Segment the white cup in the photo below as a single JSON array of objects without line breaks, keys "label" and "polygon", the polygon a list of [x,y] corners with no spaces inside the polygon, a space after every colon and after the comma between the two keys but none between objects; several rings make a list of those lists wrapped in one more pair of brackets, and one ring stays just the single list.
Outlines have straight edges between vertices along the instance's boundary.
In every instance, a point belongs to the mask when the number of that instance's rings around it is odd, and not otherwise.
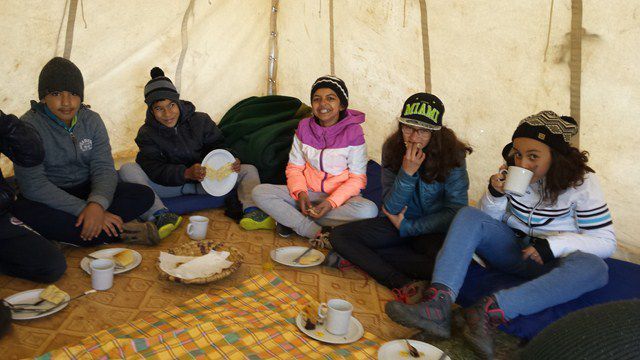
[{"label": "white cup", "polygon": [[206,238],[209,220],[207,217],[201,216],[190,216],[189,219],[189,223],[187,227],[187,233],[189,237],[193,240],[202,240]]},{"label": "white cup", "polygon": [[513,166],[509,166],[507,170],[501,171],[501,173],[506,174],[506,179],[504,185],[504,191],[511,195],[520,196],[524,195],[528,187],[533,176],[533,172],[527,169],[521,167]]},{"label": "white cup", "polygon": [[90,264],[92,285],[93,289],[98,290],[105,290],[110,289],[113,285],[113,281],[115,264],[113,260],[107,259],[98,259],[96,260],[92,260]]},{"label": "white cup", "polygon": [[325,329],[330,333],[336,335],[344,335],[348,333],[353,308],[352,304],[345,300],[339,299],[332,299],[325,303],[321,303],[318,309],[318,316],[325,321]]}]

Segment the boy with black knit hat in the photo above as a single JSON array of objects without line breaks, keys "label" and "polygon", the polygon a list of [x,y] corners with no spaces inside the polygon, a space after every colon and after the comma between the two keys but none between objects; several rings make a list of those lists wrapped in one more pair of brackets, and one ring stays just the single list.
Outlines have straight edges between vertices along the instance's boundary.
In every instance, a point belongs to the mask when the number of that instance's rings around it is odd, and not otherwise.
[{"label": "boy with black knit hat", "polygon": [[[139,130],[135,140],[139,148],[135,163],[124,164],[118,173],[123,180],[150,186],[156,193],[154,204],[144,216],[151,218],[170,214],[159,197],[175,197],[187,194],[207,194],[201,184],[206,176],[206,168],[200,163],[211,150],[225,148],[224,137],[212,119],[205,113],[196,111],[195,107],[190,101],[181,100],[177,89],[160,68],[155,67],[151,71],[151,79],[146,85],[144,90],[145,102],[148,106],[145,123]],[[258,171],[253,165],[242,164],[237,157],[231,169],[238,173],[237,188],[238,197],[242,205],[244,213],[239,225],[245,230],[268,229],[276,228],[274,220],[256,207],[251,195],[253,188],[260,183]]]},{"label": "boy with black knit hat", "polygon": [[15,166],[15,171],[21,194],[14,206],[14,215],[47,238],[80,246],[87,246],[120,241],[153,245],[159,242],[157,229],[153,223],[132,222],[152,205],[153,193],[148,187],[135,184],[119,183],[113,160],[107,131],[101,117],[83,104],[84,84],[82,75],[77,66],[67,59],[55,57],[44,66],[39,76],[38,91],[40,102],[32,101],[31,108],[21,119],[35,127],[41,137],[46,155],[42,164],[32,167]]}]

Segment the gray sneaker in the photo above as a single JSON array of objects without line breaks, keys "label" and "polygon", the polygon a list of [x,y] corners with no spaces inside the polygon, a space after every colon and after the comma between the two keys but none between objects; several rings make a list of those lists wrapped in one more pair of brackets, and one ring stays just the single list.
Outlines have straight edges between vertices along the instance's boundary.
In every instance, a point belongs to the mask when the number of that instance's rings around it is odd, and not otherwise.
[{"label": "gray sneaker", "polygon": [[124,243],[156,246],[161,240],[156,225],[152,222],[146,222],[132,221],[127,223],[123,224],[123,230],[121,237]]},{"label": "gray sneaker", "polygon": [[294,231],[290,228],[279,223],[277,223],[276,228],[276,232],[280,237],[287,238],[294,234]]}]

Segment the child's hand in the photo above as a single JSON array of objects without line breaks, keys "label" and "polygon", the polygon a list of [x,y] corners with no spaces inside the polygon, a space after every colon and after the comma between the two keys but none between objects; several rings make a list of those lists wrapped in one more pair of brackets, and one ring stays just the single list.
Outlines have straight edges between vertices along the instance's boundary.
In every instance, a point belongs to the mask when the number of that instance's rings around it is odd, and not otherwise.
[{"label": "child's hand", "polygon": [[121,217],[117,215],[111,213],[106,210],[104,214],[104,219],[102,229],[108,236],[112,237],[116,237],[123,232],[123,221]]},{"label": "child's hand", "polygon": [[332,204],[325,200],[318,205],[314,207],[312,207],[309,211],[309,215],[313,218],[318,219],[326,215],[333,207],[332,208]]},{"label": "child's hand", "polygon": [[495,174],[490,177],[490,184],[493,188],[493,189],[502,194],[504,194],[504,183],[506,176],[507,165],[502,165],[499,170],[499,172]]},{"label": "child's hand", "polygon": [[540,255],[536,249],[532,246],[530,246],[522,250],[522,258],[523,260],[530,259],[541,265],[545,264],[544,263]]},{"label": "child's hand", "polygon": [[98,236],[102,230],[102,226],[104,221],[104,210],[101,205],[90,201],[81,212],[78,217],[75,226],[78,227],[82,225],[82,228],[80,236],[83,240],[88,241]]},{"label": "child's hand", "polygon": [[186,180],[191,180],[200,182],[203,181],[206,175],[206,168],[201,166],[201,164],[197,163],[190,167],[185,170],[184,176]]},{"label": "child's hand", "polygon": [[387,209],[383,206],[382,205],[382,210],[383,212],[396,228],[399,230],[403,220],[405,216],[404,215],[406,212],[408,207],[406,206],[396,215],[389,213]]},{"label": "child's hand", "polygon": [[240,171],[241,162],[240,159],[236,158],[234,163],[232,165],[232,167],[231,167],[234,172],[239,173]]},{"label": "child's hand", "polygon": [[298,202],[300,209],[301,213],[306,216],[310,215],[309,214],[309,210],[313,207],[310,201],[306,192],[302,191],[301,190],[298,194]]},{"label": "child's hand", "polygon": [[416,143],[408,142],[406,145],[406,152],[403,158],[402,167],[405,173],[412,176],[416,173],[425,159],[426,155],[422,150]]}]

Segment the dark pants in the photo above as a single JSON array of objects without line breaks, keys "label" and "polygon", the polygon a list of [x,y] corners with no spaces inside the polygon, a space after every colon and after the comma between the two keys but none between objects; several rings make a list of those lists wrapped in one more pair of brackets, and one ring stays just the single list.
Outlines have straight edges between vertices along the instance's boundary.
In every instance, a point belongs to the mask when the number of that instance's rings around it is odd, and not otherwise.
[{"label": "dark pants", "polygon": [[399,288],[417,280],[430,280],[433,270],[436,257],[444,241],[446,234],[428,234],[412,237],[400,237],[399,232],[386,216],[353,222],[336,227],[331,231],[330,240],[334,250],[351,262],[366,272],[381,284],[389,288]]},{"label": "dark pants", "polygon": [[[106,243],[117,242],[122,240],[118,237],[110,237],[103,230],[99,236],[89,241],[83,240],[80,236],[82,226],[76,227],[77,216],[52,208],[42,203],[32,201],[20,196],[14,204],[13,211],[14,216],[18,218],[38,232],[46,238],[79,246],[93,246]],[[132,221],[148,210],[154,202],[154,192],[148,187],[143,185],[127,183],[118,183],[111,205],[107,210],[111,213],[120,216],[124,222]],[[86,183],[72,188],[63,189],[68,193],[82,199],[87,199],[90,193],[90,184]]]},{"label": "dark pants", "polygon": [[0,216],[0,273],[37,282],[48,283],[54,282],[60,278],[66,270],[66,263],[65,258],[58,248],[53,243],[34,232],[7,213]]}]

